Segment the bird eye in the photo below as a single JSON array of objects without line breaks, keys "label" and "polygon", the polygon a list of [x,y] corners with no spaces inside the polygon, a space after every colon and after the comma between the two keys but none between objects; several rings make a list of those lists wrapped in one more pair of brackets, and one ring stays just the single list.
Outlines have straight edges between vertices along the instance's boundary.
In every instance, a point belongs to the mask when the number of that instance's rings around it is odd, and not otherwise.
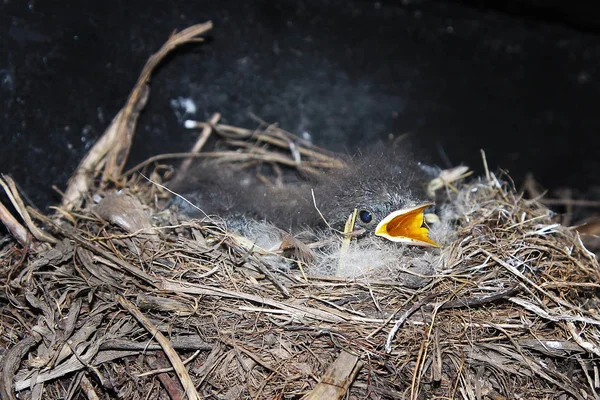
[{"label": "bird eye", "polygon": [[371,222],[373,218],[371,213],[369,211],[365,210],[361,210],[358,215],[360,219],[363,223],[367,223],[367,224]]}]

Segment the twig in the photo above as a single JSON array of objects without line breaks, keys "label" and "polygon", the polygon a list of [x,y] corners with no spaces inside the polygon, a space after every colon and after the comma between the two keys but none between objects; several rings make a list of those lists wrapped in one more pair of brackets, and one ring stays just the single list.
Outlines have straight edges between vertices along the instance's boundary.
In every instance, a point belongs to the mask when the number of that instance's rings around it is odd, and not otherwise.
[{"label": "twig", "polygon": [[485,172],[486,176],[488,182],[491,182],[491,177],[490,172],[488,166],[486,155],[485,151],[482,149],[480,149],[480,151]]},{"label": "twig", "polygon": [[[199,153],[206,143],[212,132],[214,127],[218,122],[221,116],[220,113],[215,113],[210,119],[207,123],[203,124],[202,132],[196,142],[192,148],[191,153]],[[173,185],[175,185],[183,180],[187,171],[192,163],[192,159],[191,157],[184,160],[181,165],[177,172],[177,174],[173,181]],[[186,120],[186,122],[186,128],[188,125]]]},{"label": "twig", "polygon": [[86,376],[82,376],[80,385],[89,400],[98,400],[100,399],[98,395],[96,393],[93,386],[89,380]]},{"label": "twig", "polygon": [[19,243],[23,247],[25,247],[28,241],[28,232],[13,216],[4,205],[0,201],[0,220],[6,227],[11,234]]},{"label": "twig", "polygon": [[[342,240],[338,262],[336,276],[343,276],[344,257],[349,248],[352,238],[351,234],[354,230],[358,209],[355,208],[351,214],[349,215],[344,228],[344,237]],[[313,194],[314,197],[314,191]]]},{"label": "twig", "polygon": [[149,91],[147,84],[154,69],[170,51],[182,44],[193,41],[197,41],[196,36],[204,33],[212,28],[212,22],[192,26],[173,36],[163,45],[159,51],[150,57],[142,71],[136,85],[132,91],[125,106],[120,110],[104,133],[82,160],[71,177],[61,203],[61,208],[68,211],[79,205],[83,194],[89,190],[94,175],[104,168],[103,183],[110,179],[117,181],[121,176],[121,172],[128,155],[138,114],[144,106]]},{"label": "twig", "polygon": [[271,306],[288,312],[299,320],[303,320],[303,317],[308,317],[313,319],[336,323],[343,322],[346,318],[340,317],[338,312],[332,312],[308,307],[291,302],[287,303],[279,302],[273,299],[260,296],[213,287],[198,284],[186,283],[171,280],[163,279],[160,288],[163,290],[191,294],[199,294],[229,298],[240,299],[260,304]]},{"label": "twig", "polygon": [[0,184],[3,188],[13,205],[27,226],[29,230],[37,240],[56,244],[58,240],[50,234],[39,229],[33,222],[20,196],[13,180],[9,176],[2,174],[4,181],[0,178]]},{"label": "twig", "polygon": [[[172,367],[167,367],[165,368],[157,369],[138,374],[137,373],[137,377],[141,377],[146,376],[163,373],[170,372],[174,370],[174,368]],[[191,356],[181,362],[185,365],[192,361],[193,360],[200,354],[201,350],[198,350],[191,355],[193,356]]]},{"label": "twig", "polygon": [[197,400],[202,398],[197,392],[186,368],[176,351],[171,346],[168,339],[130,302],[119,294],[116,299],[126,310],[130,312],[159,343],[170,361],[187,395],[189,400]]},{"label": "twig", "polygon": [[333,400],[345,398],[350,386],[356,377],[363,364],[358,357],[343,350],[342,350],[337,358],[329,367],[318,383],[311,392],[302,398],[304,400],[312,400],[329,399]]},{"label": "twig", "polygon": [[158,51],[149,58],[141,73],[135,86],[131,93],[125,106],[122,111],[122,115],[118,122],[117,133],[117,140],[114,147],[109,152],[107,158],[103,176],[103,181],[111,180],[116,181],[119,179],[130,149],[138,114],[144,106],[144,98],[147,97],[147,85],[154,70],[169,53],[179,46],[194,41],[199,41],[198,36],[205,33],[213,27],[211,21],[205,23],[191,26],[178,33],[173,34]]},{"label": "twig", "polygon": [[385,350],[387,354],[391,353],[392,349],[392,342],[397,332],[403,324],[411,315],[425,304],[435,296],[433,293],[428,295],[421,300],[416,303],[409,309],[397,320],[392,328],[389,333],[386,341]]}]

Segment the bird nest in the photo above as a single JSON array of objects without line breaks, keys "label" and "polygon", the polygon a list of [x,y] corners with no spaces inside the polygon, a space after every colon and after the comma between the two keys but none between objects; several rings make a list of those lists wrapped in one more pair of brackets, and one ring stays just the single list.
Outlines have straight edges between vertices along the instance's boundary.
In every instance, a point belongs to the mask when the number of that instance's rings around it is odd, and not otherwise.
[{"label": "bird nest", "polygon": [[[0,277],[4,288],[0,340],[2,348],[0,395],[3,399],[23,398],[224,399],[460,398],[469,399],[585,399],[598,397],[600,342],[598,306],[599,268],[596,257],[583,246],[577,232],[556,223],[553,214],[537,200],[527,200],[489,171],[483,178],[455,185],[446,184],[442,218],[453,225],[442,249],[431,250],[440,263],[419,288],[405,286],[391,279],[379,280],[366,275],[352,279],[333,276],[311,276],[299,269],[283,270],[272,267],[269,256],[251,251],[218,217],[188,219],[165,205],[172,194],[161,183],[176,179],[188,166],[186,160],[176,172],[150,161],[133,169],[147,174],[121,172],[141,101],[148,92],[141,78],[127,105],[74,173],[62,204],[49,216],[24,206],[13,182],[6,176],[1,183],[16,212],[0,207],[0,216],[10,232],[0,243]],[[210,157],[241,166],[264,161],[277,168],[301,168],[303,173],[340,166],[341,161],[271,125],[251,131],[218,124],[217,115],[204,125],[196,151],[181,156]],[[228,151],[202,152],[205,142],[215,133],[228,144]],[[173,36],[170,40],[190,39],[208,26],[200,25]]]}]

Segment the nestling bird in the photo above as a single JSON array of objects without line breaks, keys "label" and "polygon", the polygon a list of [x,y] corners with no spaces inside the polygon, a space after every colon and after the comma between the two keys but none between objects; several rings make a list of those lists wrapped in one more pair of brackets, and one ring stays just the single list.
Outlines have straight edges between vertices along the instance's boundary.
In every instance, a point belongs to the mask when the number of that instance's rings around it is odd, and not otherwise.
[{"label": "nestling bird", "polygon": [[[426,195],[425,185],[432,178],[408,156],[396,150],[368,151],[346,160],[346,168],[324,172],[315,178],[278,188],[262,184],[251,173],[212,162],[199,165],[195,171],[192,179],[187,181],[186,187],[174,189],[200,208],[204,213],[222,216],[244,216],[243,220],[252,219],[265,220],[286,231],[294,233],[306,229],[324,228],[326,224],[341,231],[349,215],[357,208],[356,228],[364,230],[364,235],[374,235],[391,241],[426,247],[438,246],[429,236],[429,231],[423,220],[425,210],[433,205]],[[183,213],[196,217],[200,212],[180,201]]]}]

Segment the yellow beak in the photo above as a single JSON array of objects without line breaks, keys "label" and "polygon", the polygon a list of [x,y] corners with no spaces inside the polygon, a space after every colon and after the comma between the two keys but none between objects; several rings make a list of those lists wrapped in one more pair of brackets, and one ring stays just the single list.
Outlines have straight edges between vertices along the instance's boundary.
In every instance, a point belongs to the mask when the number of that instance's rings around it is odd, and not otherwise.
[{"label": "yellow beak", "polygon": [[440,247],[437,243],[429,238],[429,229],[423,226],[424,218],[424,210],[434,204],[428,203],[422,205],[395,211],[384,218],[376,227],[375,234],[391,241],[411,244],[413,245],[427,247]]}]

